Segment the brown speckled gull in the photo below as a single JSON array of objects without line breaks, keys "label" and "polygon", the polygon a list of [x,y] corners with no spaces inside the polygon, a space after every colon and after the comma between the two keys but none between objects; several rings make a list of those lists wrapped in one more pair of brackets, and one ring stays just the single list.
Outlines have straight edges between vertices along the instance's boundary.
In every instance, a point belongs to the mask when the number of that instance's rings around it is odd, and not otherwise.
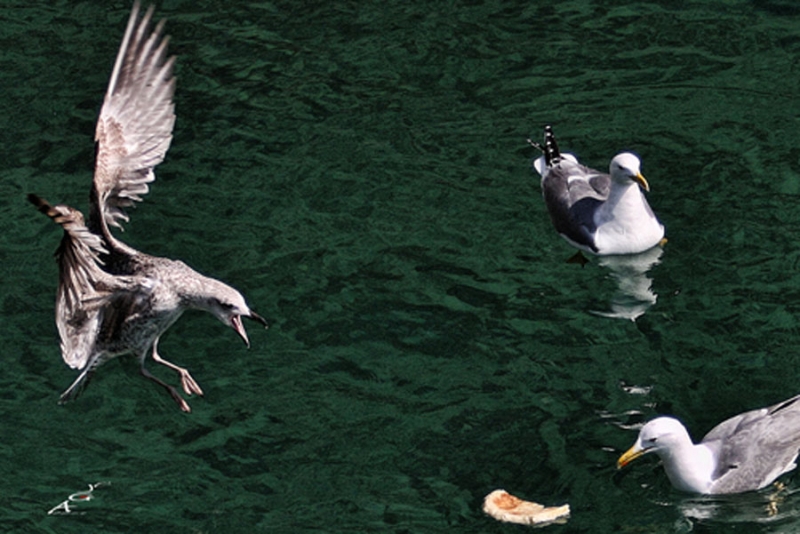
[{"label": "brown speckled gull", "polygon": [[187,370],[163,359],[157,349],[159,337],[188,309],[206,310],[235,330],[249,347],[249,340],[242,323],[243,316],[267,325],[266,321],[248,307],[243,296],[236,290],[220,281],[201,275],[180,261],[151,256],[131,248],[114,237],[109,228],[129,219],[125,211],[148,192],[148,183],[154,181],[153,167],[162,162],[171,142],[175,118],[172,98],[175,86],[173,74],[174,57],[166,58],[167,37],[163,36],[163,20],[151,31],[152,6],[140,19],[138,0],[133,7],[114,67],[96,128],[96,158],[88,226],[79,210],[63,205],[52,205],[36,195],[29,195],[29,200],[64,229],[64,236],[56,254],[60,273],[56,304],[56,321],[60,337],[62,357],[69,366],[82,372],[61,397],[62,403],[77,397],[97,367],[112,358],[132,353],[141,361],[141,373],[167,390],[183,411],[192,411],[174,387],[151,374],[145,367],[147,353],[156,362],[178,372],[184,393],[202,395],[202,390]]}]

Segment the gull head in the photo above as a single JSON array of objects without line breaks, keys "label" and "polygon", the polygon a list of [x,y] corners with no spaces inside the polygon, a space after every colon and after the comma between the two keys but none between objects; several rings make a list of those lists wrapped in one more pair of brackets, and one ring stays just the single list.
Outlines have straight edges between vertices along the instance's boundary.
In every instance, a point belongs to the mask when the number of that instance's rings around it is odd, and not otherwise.
[{"label": "gull head", "polygon": [[248,307],[244,298],[237,290],[217,280],[206,278],[204,298],[198,300],[198,307],[211,313],[223,323],[234,329],[248,347],[250,346],[249,339],[242,322],[243,317],[259,322],[266,328],[268,324],[266,320]]},{"label": "gull head", "polygon": [[627,152],[619,154],[613,158],[610,164],[610,175],[613,181],[624,186],[632,181],[639,185],[644,190],[649,192],[649,185],[645,178],[641,173],[640,167],[641,163],[639,158],[634,154]]},{"label": "gull head", "polygon": [[668,455],[673,450],[687,443],[691,444],[691,439],[682,423],[676,419],[669,417],[660,417],[650,421],[641,428],[639,435],[634,445],[617,460],[617,468],[621,468],[643,455],[654,452],[660,455]]}]

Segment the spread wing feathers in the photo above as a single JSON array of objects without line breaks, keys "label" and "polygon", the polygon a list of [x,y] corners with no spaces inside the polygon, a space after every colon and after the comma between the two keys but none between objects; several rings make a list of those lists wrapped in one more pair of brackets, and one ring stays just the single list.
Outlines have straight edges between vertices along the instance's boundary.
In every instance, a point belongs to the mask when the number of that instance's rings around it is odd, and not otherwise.
[{"label": "spread wing feathers", "polygon": [[45,200],[32,194],[27,197],[41,211],[64,229],[64,235],[56,254],[60,270],[59,299],[63,299],[66,306],[72,308],[79,305],[87,295],[94,296],[99,280],[109,277],[100,267],[102,263],[99,254],[107,254],[101,237],[90,232],[84,223],[84,218],[80,211],[65,205],[52,206]]},{"label": "spread wing feathers", "polygon": [[106,253],[101,237],[90,232],[84,223],[84,218],[80,211],[65,205],[53,206],[43,199],[35,195],[29,195],[29,200],[41,211],[64,229],[64,235],[56,253],[60,274],[56,302],[56,321],[61,343],[62,357],[67,364],[74,368],[84,368],[94,350],[99,325],[102,323],[104,310],[115,294],[133,288],[132,281],[127,277],[112,276],[102,270],[99,255]]},{"label": "spread wing feathers", "polygon": [[121,228],[120,221],[129,221],[125,210],[149,191],[147,184],[155,180],[153,168],[163,160],[172,140],[172,132],[175,119],[173,97],[175,85],[173,74],[174,56],[166,58],[168,37],[163,36],[163,19],[151,32],[150,25],[153,10],[152,5],[139,21],[139,1],[134,6],[119,50],[96,128],[96,158],[90,219],[92,230],[108,236],[108,225]]}]

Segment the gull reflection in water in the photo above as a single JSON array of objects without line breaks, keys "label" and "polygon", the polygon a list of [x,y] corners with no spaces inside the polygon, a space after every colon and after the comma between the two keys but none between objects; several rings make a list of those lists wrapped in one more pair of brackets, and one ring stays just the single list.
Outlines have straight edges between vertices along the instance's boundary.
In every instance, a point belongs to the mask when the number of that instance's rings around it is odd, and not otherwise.
[{"label": "gull reflection in water", "polygon": [[[679,511],[690,524],[701,523],[709,526],[715,524],[769,524],[773,527],[769,532],[797,532],[797,520],[800,515],[800,490],[791,484],[787,486],[779,482],[758,491],[735,495],[687,496],[676,503]],[[788,527],[784,530],[781,526]]]},{"label": "gull reflection in water", "polygon": [[652,290],[652,279],[647,276],[650,269],[659,264],[663,249],[660,245],[647,251],[634,255],[604,256],[598,257],[598,264],[610,270],[610,277],[617,283],[617,289],[610,299],[608,311],[591,311],[595,314],[606,317],[627,319],[633,321],[645,313],[657,300],[657,296]]}]

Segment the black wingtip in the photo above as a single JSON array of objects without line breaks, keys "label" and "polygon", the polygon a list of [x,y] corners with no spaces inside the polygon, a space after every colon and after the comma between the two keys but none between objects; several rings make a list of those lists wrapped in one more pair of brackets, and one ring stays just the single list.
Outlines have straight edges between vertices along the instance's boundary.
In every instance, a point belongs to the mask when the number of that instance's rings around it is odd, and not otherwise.
[{"label": "black wingtip", "polygon": [[47,203],[40,197],[30,192],[27,196],[28,201],[30,202],[37,207],[40,207],[43,203]]},{"label": "black wingtip", "polygon": [[545,164],[549,167],[556,165],[560,162],[561,156],[551,125],[546,125],[544,129],[545,139],[543,151],[545,159]]},{"label": "black wingtip", "polygon": [[50,216],[50,212],[52,207],[46,200],[39,196],[32,193],[29,193],[27,196],[28,201],[32,203],[40,212],[46,215]]}]

